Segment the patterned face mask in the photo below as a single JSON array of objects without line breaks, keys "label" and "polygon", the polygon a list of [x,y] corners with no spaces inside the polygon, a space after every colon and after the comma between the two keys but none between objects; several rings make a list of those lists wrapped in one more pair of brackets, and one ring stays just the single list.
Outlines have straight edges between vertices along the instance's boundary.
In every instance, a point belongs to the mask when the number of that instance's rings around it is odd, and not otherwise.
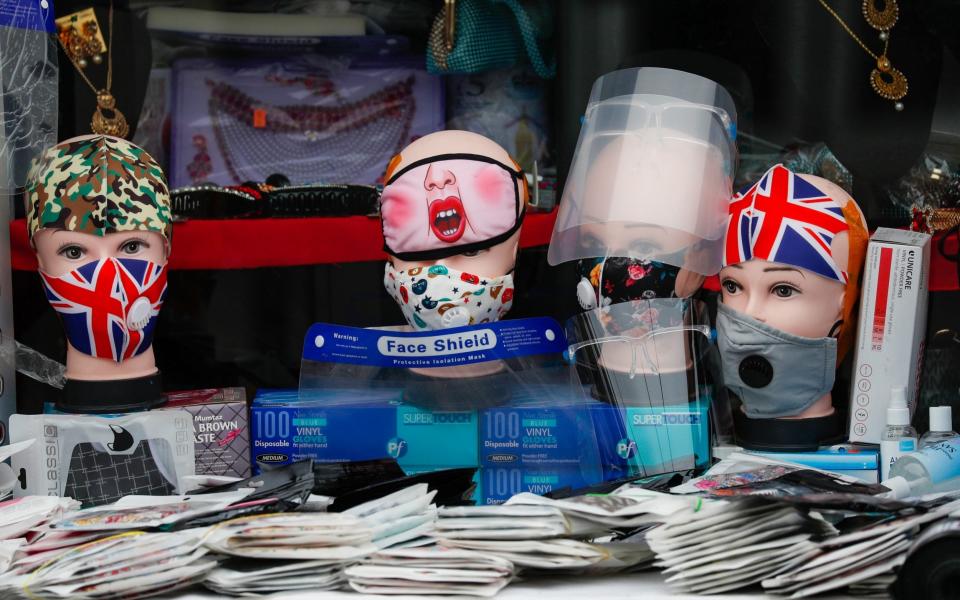
[{"label": "patterned face mask", "polygon": [[512,274],[494,278],[482,278],[476,275],[455,270],[443,265],[397,270],[388,262],[385,266],[384,284],[387,291],[399,305],[409,325],[416,330],[437,330],[497,321],[507,313],[512,305],[514,290]]},{"label": "patterned face mask", "polygon": [[578,301],[583,309],[587,310],[633,300],[645,300],[674,297],[677,277],[680,268],[658,262],[620,257],[611,257],[606,259],[592,259],[578,261],[578,269],[580,280],[577,290]]},{"label": "patterned face mask", "polygon": [[40,272],[42,282],[49,302],[60,315],[70,344],[80,352],[98,358],[113,360],[118,363],[145,352],[151,345],[157,317],[166,294],[168,266],[135,259],[119,259],[111,257],[88,263],[64,275],[56,277]]},{"label": "patterned face mask", "polygon": [[[628,310],[626,303],[638,300],[649,300],[670,298],[674,297],[679,268],[659,262],[619,257],[611,257],[604,259],[579,260],[578,267],[580,278],[577,288],[578,301],[584,310],[600,309],[602,319],[610,332],[620,334],[637,330],[645,331],[655,325],[673,325],[674,323],[659,323],[657,311],[644,308],[649,303],[638,303],[635,310]],[[609,306],[624,304],[616,310],[610,311]]]}]

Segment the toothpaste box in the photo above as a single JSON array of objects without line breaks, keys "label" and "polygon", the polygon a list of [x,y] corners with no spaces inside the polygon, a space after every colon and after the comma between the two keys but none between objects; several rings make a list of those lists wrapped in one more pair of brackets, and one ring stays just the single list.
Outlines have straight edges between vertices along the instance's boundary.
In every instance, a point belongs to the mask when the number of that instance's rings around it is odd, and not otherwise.
[{"label": "toothpaste box", "polygon": [[926,327],[931,236],[922,233],[878,227],[869,242],[864,270],[851,394],[849,441],[875,444],[879,443],[886,423],[886,412],[892,388],[905,386],[911,413],[915,410]]},{"label": "toothpaste box", "polygon": [[193,416],[195,447],[195,466],[197,475],[212,475],[245,478],[251,476],[250,447],[250,436],[245,388],[240,387],[196,390],[169,393],[165,395],[167,402],[159,410],[185,410]]},{"label": "toothpaste box", "polygon": [[321,393],[315,393],[307,400],[298,399],[295,391],[276,391],[257,395],[251,409],[254,462],[265,464],[286,464],[306,458],[322,462],[341,462],[393,457],[406,470],[425,470],[477,465],[477,411],[431,411],[401,402],[402,391],[379,391],[367,393],[350,393],[348,402],[343,394],[331,393],[326,397]]}]

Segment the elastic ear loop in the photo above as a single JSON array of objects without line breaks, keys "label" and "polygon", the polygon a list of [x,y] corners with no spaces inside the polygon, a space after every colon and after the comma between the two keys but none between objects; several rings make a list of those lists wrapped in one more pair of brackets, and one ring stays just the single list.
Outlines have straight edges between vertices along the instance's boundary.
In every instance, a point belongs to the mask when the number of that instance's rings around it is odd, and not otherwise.
[{"label": "elastic ear loop", "polygon": [[842,327],[844,322],[842,318],[834,323],[826,337],[835,338],[839,337],[840,330]]}]

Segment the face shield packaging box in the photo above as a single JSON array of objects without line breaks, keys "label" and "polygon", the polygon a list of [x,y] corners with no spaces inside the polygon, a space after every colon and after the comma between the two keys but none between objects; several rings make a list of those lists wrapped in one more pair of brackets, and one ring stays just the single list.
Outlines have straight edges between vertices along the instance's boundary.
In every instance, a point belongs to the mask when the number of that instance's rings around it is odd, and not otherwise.
[{"label": "face shield packaging box", "polygon": [[301,401],[294,390],[287,392],[272,392],[256,396],[251,411],[254,462],[260,464],[286,464],[307,458],[322,462],[338,462],[368,460],[392,457],[406,470],[427,470],[477,465],[477,411],[432,411],[402,403],[402,390],[369,392],[363,400],[353,393],[349,402],[344,402],[333,392],[325,399],[315,392],[309,399]]},{"label": "face shield packaging box", "polygon": [[193,414],[194,426],[196,473],[200,475],[228,476],[246,478],[251,475],[250,454],[250,434],[245,390],[241,387],[184,391],[166,394],[166,404],[158,410],[179,409]]},{"label": "face shield packaging box", "polygon": [[886,411],[893,387],[905,387],[911,414],[915,410],[926,327],[931,236],[922,233],[879,227],[871,237],[867,251],[861,300],[851,397],[849,438],[851,442],[879,444],[886,424]]}]

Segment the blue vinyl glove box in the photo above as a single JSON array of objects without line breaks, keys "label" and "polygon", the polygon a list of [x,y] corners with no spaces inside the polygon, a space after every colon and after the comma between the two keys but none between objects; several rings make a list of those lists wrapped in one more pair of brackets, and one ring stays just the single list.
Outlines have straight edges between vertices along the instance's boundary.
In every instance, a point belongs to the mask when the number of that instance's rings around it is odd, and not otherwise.
[{"label": "blue vinyl glove box", "polygon": [[[619,407],[598,401],[561,401],[564,395],[572,399],[573,390],[555,388],[541,392],[557,403],[547,408],[530,397],[508,406],[488,409],[480,413],[480,462],[483,467],[512,467],[562,469],[578,469],[594,482],[641,474],[653,474],[708,465],[710,458],[708,409],[709,401],[703,397],[697,402],[679,405],[635,407]],[[589,465],[598,465],[603,474],[589,473]]]},{"label": "blue vinyl glove box", "polygon": [[299,401],[295,390],[278,390],[258,393],[251,408],[252,456],[254,463],[281,465],[308,458],[321,462],[338,462],[368,460],[392,457],[407,471],[472,466],[478,466],[477,446],[477,411],[431,411],[400,403],[401,391],[391,394],[377,394],[375,398],[359,400],[353,395],[350,403],[339,402],[336,396]]}]

